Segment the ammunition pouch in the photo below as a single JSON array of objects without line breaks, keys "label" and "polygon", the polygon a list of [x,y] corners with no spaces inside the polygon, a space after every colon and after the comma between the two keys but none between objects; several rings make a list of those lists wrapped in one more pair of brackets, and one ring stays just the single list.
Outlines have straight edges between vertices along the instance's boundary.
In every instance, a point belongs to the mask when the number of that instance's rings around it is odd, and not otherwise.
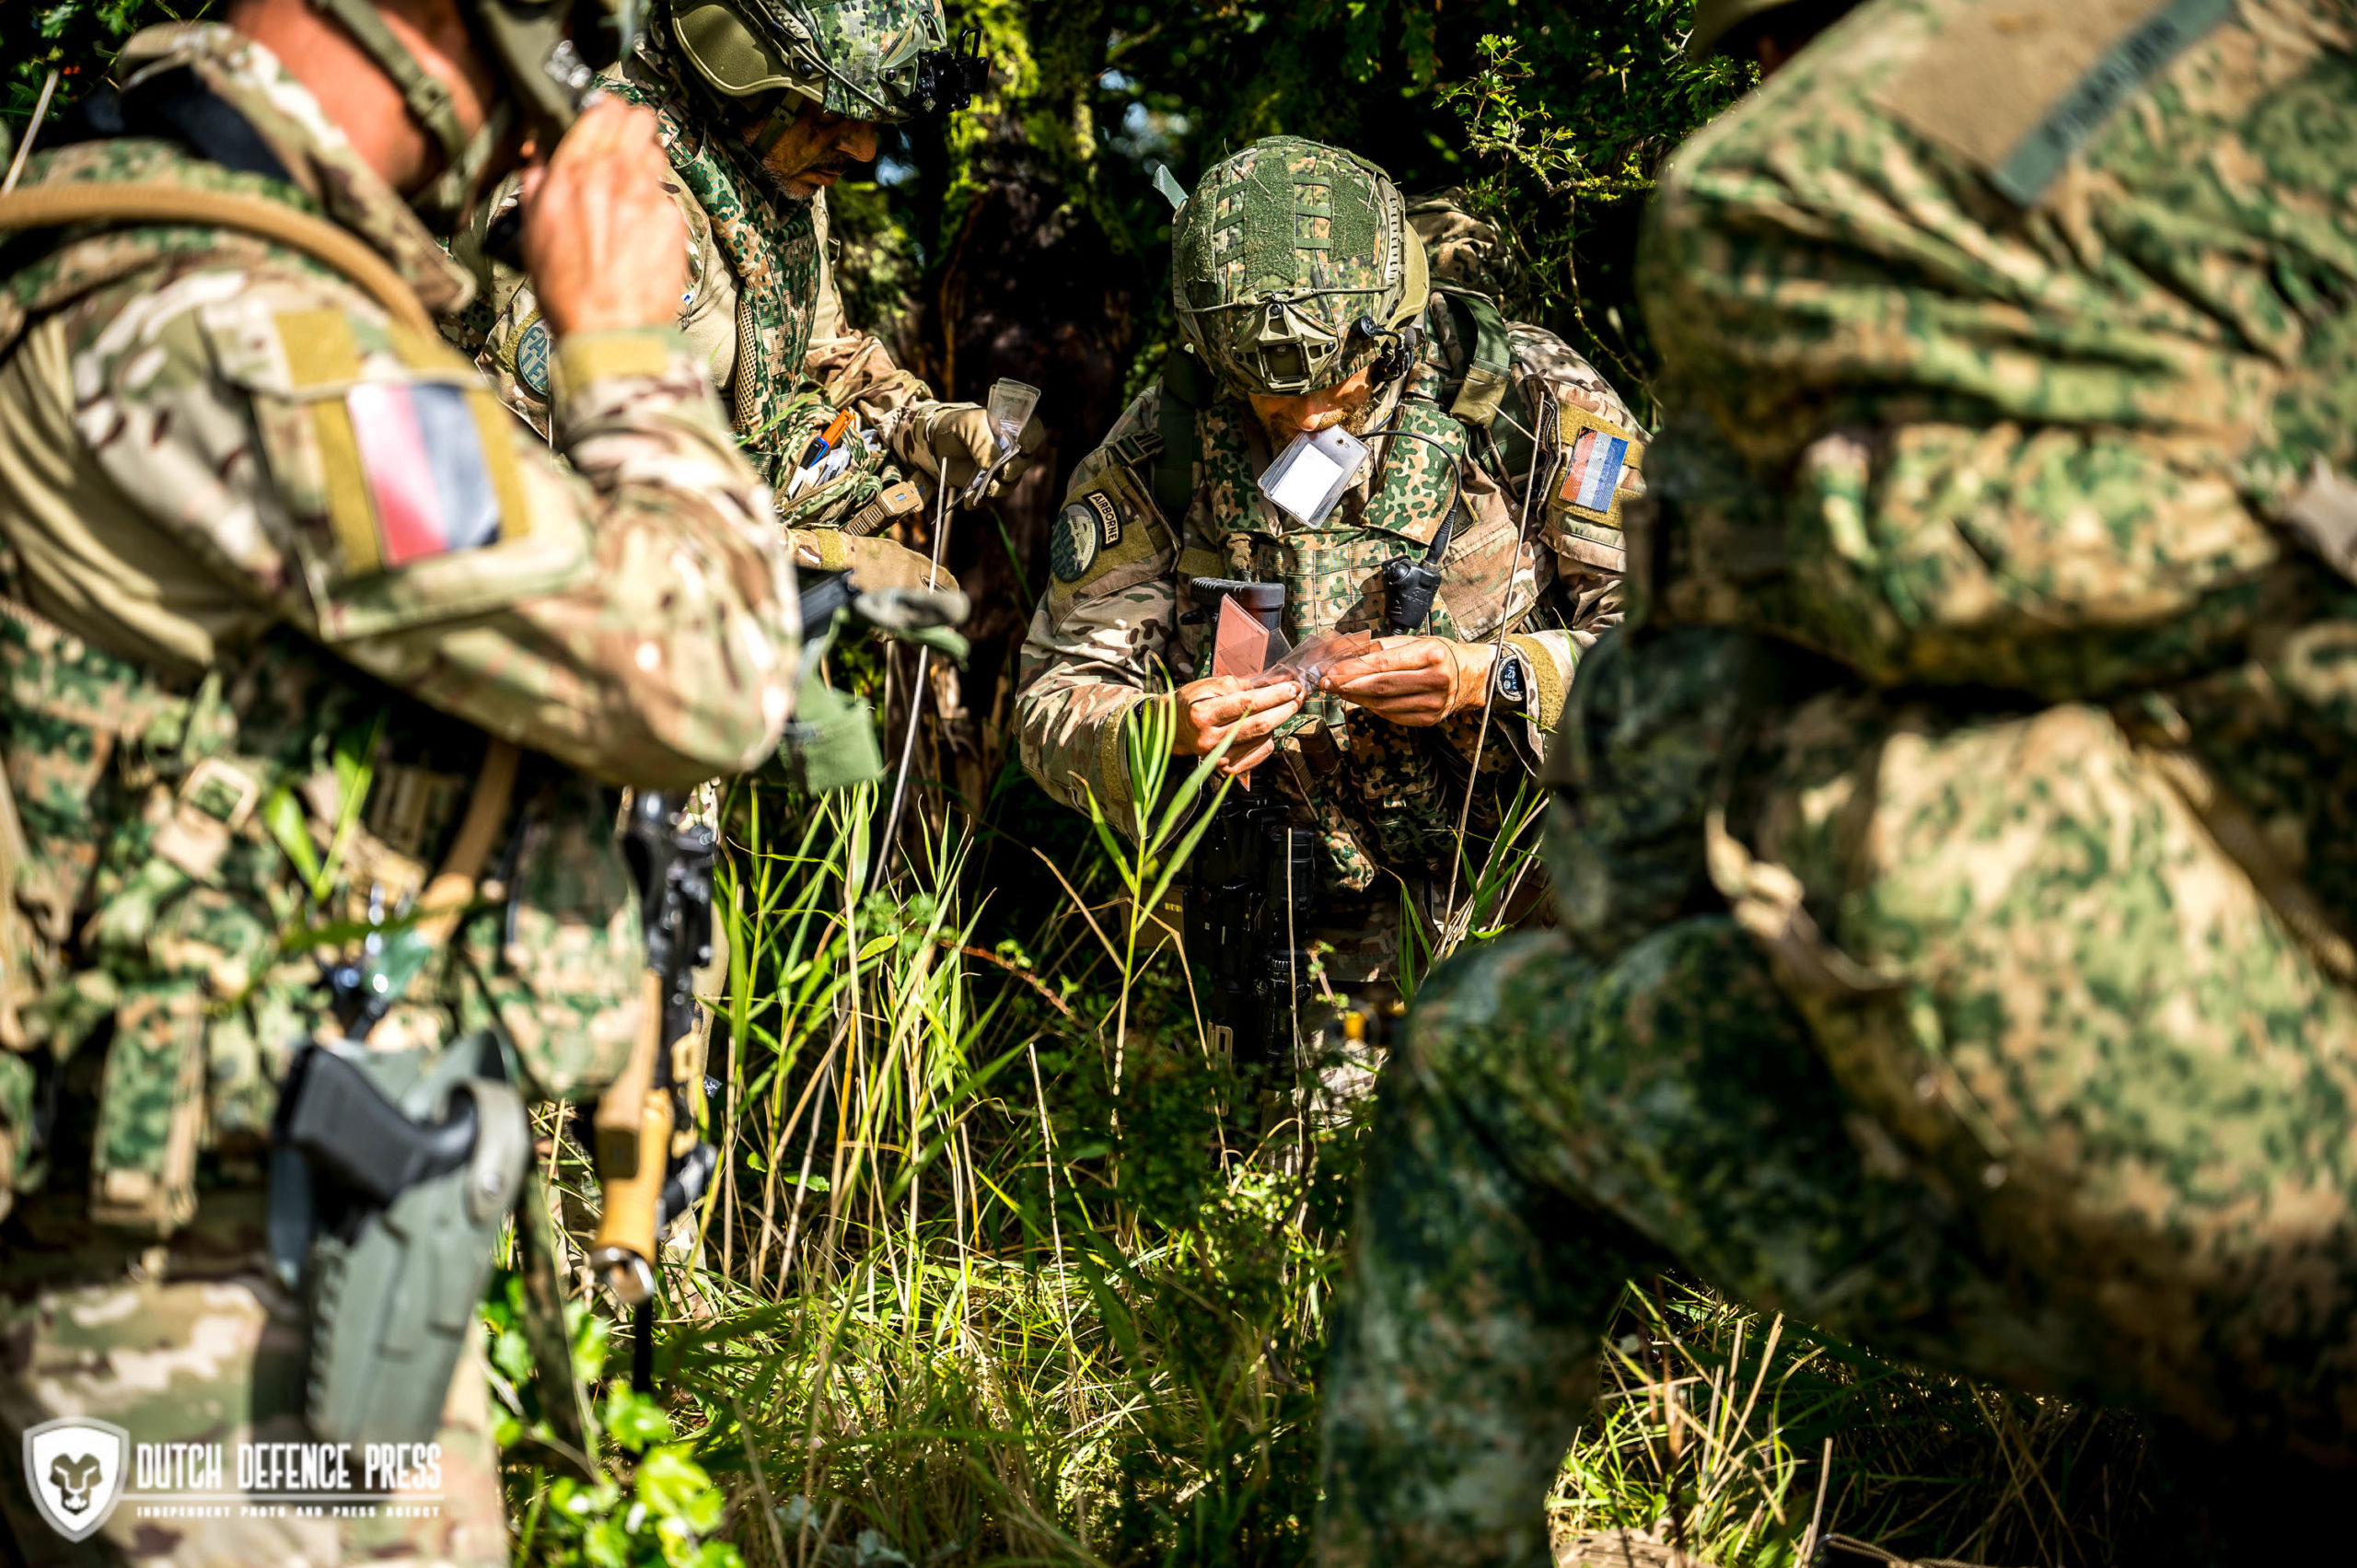
[{"label": "ammunition pouch", "polygon": [[532,1164],[531,1128],[522,1099],[506,1079],[496,1040],[482,1033],[459,1040],[425,1071],[415,1053],[373,1053],[312,1046],[299,1059],[283,1093],[273,1157],[270,1236],[277,1264],[306,1298],[309,1335],[305,1412],[315,1436],[328,1442],[422,1442],[431,1439],[486,1288],[498,1237]]}]

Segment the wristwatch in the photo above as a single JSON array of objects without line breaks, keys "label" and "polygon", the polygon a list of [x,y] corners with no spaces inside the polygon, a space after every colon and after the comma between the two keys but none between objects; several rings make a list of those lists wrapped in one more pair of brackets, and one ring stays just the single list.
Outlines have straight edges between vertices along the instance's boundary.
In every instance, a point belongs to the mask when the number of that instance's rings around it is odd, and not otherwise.
[{"label": "wristwatch", "polygon": [[1524,711],[1527,694],[1527,689],[1520,657],[1506,653],[1496,659],[1492,679],[1493,695],[1495,706],[1517,713]]}]

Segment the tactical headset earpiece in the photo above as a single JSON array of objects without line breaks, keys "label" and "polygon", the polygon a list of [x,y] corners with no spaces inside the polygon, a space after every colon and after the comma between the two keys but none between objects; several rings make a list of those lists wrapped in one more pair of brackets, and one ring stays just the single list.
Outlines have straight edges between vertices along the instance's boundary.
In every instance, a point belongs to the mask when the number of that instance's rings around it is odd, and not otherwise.
[{"label": "tactical headset earpiece", "polygon": [[1417,344],[1415,329],[1411,327],[1404,331],[1384,329],[1370,316],[1362,315],[1354,325],[1354,331],[1367,340],[1383,343],[1382,353],[1370,365],[1372,381],[1379,387],[1402,378],[1413,368]]}]

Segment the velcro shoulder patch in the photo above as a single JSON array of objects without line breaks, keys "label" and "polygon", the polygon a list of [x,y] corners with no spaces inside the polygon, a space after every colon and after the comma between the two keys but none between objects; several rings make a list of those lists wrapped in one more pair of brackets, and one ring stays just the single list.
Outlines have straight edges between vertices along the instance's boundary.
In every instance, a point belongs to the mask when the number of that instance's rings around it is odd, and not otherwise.
[{"label": "velcro shoulder patch", "polygon": [[333,640],[492,608],[552,587],[586,559],[586,540],[577,528],[538,526],[523,470],[519,427],[474,368],[441,340],[329,304],[297,304],[282,297],[261,308],[240,300],[208,313],[206,331],[219,373],[248,395],[271,473],[294,526],[294,545],[320,617],[319,636]]},{"label": "velcro shoulder patch", "polygon": [[1050,607],[1057,617],[1073,602],[1099,598],[1167,574],[1178,553],[1170,531],[1151,504],[1132,470],[1119,463],[1109,463],[1071,493],[1051,528]]},{"label": "velcro shoulder patch", "polygon": [[1643,494],[1643,466],[1646,445],[1641,437],[1566,399],[1560,403],[1561,470],[1548,500],[1558,525],[1578,533],[1581,526],[1609,530],[1617,546],[1620,509],[1625,500]]},{"label": "velcro shoulder patch", "polygon": [[1883,85],[1875,97],[1896,119],[1965,157],[2010,199],[2023,206],[2035,204],[2080,149],[2178,55],[2230,17],[2234,0],[2076,0],[2071,5],[1995,5],[1946,8],[1940,32],[1915,63]]}]

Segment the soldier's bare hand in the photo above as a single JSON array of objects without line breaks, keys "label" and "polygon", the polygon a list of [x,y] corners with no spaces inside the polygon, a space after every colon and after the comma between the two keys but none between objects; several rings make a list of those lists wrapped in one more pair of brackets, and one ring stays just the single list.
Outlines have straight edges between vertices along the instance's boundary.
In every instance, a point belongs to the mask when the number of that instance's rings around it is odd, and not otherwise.
[{"label": "soldier's bare hand", "polygon": [[1173,755],[1202,755],[1229,740],[1229,749],[1218,767],[1228,775],[1249,771],[1272,754],[1273,745],[1267,738],[1299,711],[1303,693],[1297,685],[1287,680],[1255,688],[1235,676],[1203,678],[1179,687],[1174,694],[1176,722],[1172,744]]},{"label": "soldier's bare hand", "polygon": [[685,226],[665,185],[671,169],[657,140],[657,121],[652,110],[607,98],[588,108],[567,132],[545,165],[527,167],[522,184],[522,250],[539,304],[553,334],[668,325],[677,319],[687,265]]},{"label": "soldier's bare hand", "polygon": [[1488,687],[1495,651],[1492,645],[1457,642],[1434,635],[1383,638],[1369,652],[1337,662],[1325,673],[1319,690],[1362,707],[1390,723],[1411,727],[1430,726],[1480,701]]}]

